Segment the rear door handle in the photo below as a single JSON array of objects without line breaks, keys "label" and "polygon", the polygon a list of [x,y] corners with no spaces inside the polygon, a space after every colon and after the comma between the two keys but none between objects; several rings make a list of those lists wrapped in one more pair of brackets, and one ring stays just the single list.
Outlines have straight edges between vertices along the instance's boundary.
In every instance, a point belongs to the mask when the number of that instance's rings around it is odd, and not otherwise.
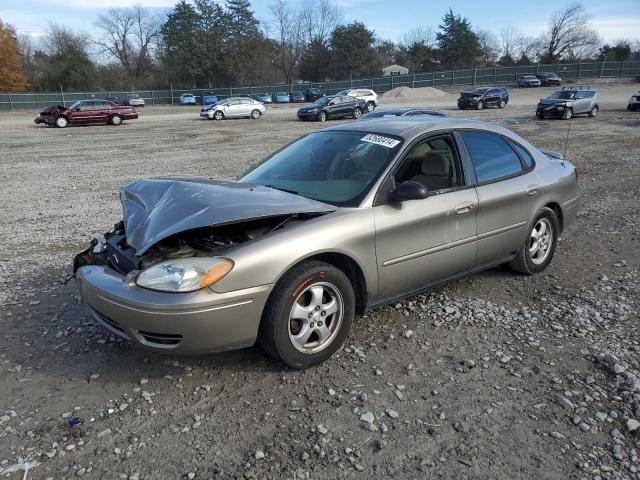
[{"label": "rear door handle", "polygon": [[475,205],[474,203],[466,203],[458,206],[457,206],[455,210],[457,215],[463,215],[468,213],[471,212]]},{"label": "rear door handle", "polygon": [[530,185],[527,189],[527,195],[532,196],[537,194],[538,192],[539,186],[537,185]]}]

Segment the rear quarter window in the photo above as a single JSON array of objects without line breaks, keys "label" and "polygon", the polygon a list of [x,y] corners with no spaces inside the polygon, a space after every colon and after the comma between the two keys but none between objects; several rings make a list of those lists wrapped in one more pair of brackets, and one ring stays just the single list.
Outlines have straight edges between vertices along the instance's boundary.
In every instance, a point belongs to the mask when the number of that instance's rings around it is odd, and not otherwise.
[{"label": "rear quarter window", "polygon": [[513,149],[498,135],[490,132],[470,131],[462,131],[461,135],[466,145],[475,168],[478,183],[486,183],[519,174],[523,172],[522,164],[519,157]]}]

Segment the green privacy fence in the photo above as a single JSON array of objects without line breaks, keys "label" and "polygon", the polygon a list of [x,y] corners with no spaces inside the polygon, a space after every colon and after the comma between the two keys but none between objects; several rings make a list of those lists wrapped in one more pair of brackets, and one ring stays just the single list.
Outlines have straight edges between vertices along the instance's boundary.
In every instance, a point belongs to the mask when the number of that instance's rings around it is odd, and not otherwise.
[{"label": "green privacy fence", "polygon": [[333,94],[341,90],[351,88],[369,88],[381,93],[402,86],[413,87],[438,87],[462,85],[484,85],[491,84],[514,85],[519,75],[546,72],[556,73],[563,79],[577,80],[593,78],[640,77],[640,61],[606,62],[539,64],[521,66],[481,68],[472,68],[461,70],[437,71],[426,73],[334,81],[319,83],[301,83],[204,89],[180,89],[121,91],[24,93],[0,93],[0,111],[9,111],[41,108],[45,106],[59,104],[67,106],[76,101],[91,98],[117,97],[123,99],[127,94],[135,93],[144,99],[147,105],[180,105],[180,96],[185,93],[191,93],[199,97],[205,94],[213,94],[221,98],[232,96],[254,96],[261,93],[288,92],[305,90],[312,87],[319,88],[328,94]]}]

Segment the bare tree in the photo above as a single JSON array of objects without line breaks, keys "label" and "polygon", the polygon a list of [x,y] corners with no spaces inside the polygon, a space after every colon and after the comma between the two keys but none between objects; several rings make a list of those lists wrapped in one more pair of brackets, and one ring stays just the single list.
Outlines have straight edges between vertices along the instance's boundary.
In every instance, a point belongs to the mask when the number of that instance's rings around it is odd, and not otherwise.
[{"label": "bare tree", "polygon": [[432,27],[418,27],[412,29],[403,36],[401,43],[402,47],[408,49],[415,45],[419,44],[431,48],[435,47],[436,41],[436,37]]},{"label": "bare tree", "polygon": [[335,27],[341,23],[342,19],[342,13],[340,9],[329,0],[305,0],[302,6],[299,16],[299,21],[301,22],[304,35],[304,39],[306,43],[317,42],[321,44],[326,45]]},{"label": "bare tree", "polygon": [[277,61],[281,71],[287,83],[292,81],[294,71],[301,58],[304,47],[302,36],[302,25],[297,17],[297,13],[293,10],[287,0],[273,0],[268,8],[271,19],[271,29],[276,36],[279,48],[279,53]]},{"label": "bare tree", "polygon": [[485,64],[491,64],[496,62],[499,56],[500,48],[500,44],[496,36],[492,32],[484,30],[477,30],[476,34],[480,46],[481,52],[480,60]]},{"label": "bare tree", "polygon": [[554,62],[566,57],[574,58],[596,48],[601,42],[596,32],[589,24],[589,16],[581,4],[576,3],[555,12],[549,22],[548,30],[541,40],[541,48],[540,57],[543,62]]},{"label": "bare tree", "polygon": [[101,53],[117,60],[132,82],[143,79],[151,62],[152,52],[156,46],[159,39],[160,23],[159,19],[140,6],[135,6],[131,8],[113,8],[105,15],[100,15],[95,25],[104,31],[103,37],[95,42]]},{"label": "bare tree", "polygon": [[521,31],[513,26],[509,26],[500,31],[499,38],[502,57],[504,59],[515,61],[521,55],[520,48],[524,37]]}]

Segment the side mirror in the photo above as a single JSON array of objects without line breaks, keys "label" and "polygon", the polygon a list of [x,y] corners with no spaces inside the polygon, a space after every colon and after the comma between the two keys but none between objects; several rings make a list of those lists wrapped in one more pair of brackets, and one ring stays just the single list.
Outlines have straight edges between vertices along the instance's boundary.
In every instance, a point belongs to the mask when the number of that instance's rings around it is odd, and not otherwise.
[{"label": "side mirror", "polygon": [[428,189],[423,185],[414,181],[406,181],[397,185],[395,190],[392,191],[392,197],[393,201],[398,202],[409,200],[425,199],[428,195]]}]

